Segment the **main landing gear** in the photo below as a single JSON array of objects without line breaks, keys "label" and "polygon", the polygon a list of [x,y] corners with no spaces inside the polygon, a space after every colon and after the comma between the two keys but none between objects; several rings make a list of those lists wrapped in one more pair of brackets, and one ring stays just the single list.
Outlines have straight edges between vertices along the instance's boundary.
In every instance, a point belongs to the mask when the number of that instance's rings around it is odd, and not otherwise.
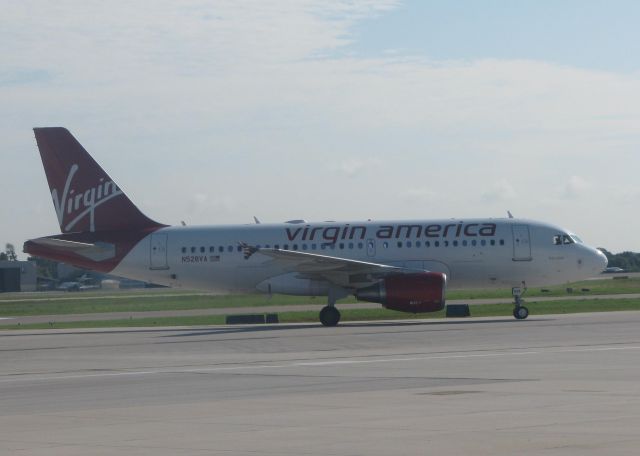
[{"label": "main landing gear", "polygon": [[321,324],[328,327],[336,326],[339,322],[341,316],[339,310],[333,305],[327,305],[321,309],[319,316]]},{"label": "main landing gear", "polygon": [[340,288],[330,288],[328,295],[328,302],[327,306],[323,307],[320,312],[319,317],[320,321],[323,326],[330,327],[336,326],[339,322],[341,316],[339,310],[335,306],[336,301],[341,298],[347,296],[346,291]]},{"label": "main landing gear", "polygon": [[[527,318],[529,314],[528,308],[523,305],[522,294],[523,296],[523,289],[519,287],[513,287],[512,290],[512,294],[514,298],[514,307],[513,314],[514,318],[519,320],[523,320]],[[524,290],[526,291],[526,287]]]}]

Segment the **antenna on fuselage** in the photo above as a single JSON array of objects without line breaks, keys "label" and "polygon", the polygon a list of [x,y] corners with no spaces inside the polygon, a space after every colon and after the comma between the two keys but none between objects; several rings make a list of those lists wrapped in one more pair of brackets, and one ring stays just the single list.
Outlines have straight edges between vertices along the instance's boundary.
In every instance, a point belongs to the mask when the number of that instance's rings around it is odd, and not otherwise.
[{"label": "antenna on fuselage", "polygon": [[255,224],[261,224],[260,220],[255,216],[253,216],[253,218],[255,222]]},{"label": "antenna on fuselage", "polygon": [[185,221],[181,221],[181,226],[186,226],[186,225]]},{"label": "antenna on fuselage", "polygon": [[508,217],[509,219],[513,219],[514,217],[510,211],[508,209],[507,211]]}]

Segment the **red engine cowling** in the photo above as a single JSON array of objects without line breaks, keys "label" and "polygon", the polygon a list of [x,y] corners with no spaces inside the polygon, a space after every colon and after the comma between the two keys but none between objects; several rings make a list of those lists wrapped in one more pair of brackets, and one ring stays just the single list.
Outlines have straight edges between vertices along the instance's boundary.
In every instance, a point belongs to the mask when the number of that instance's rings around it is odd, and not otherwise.
[{"label": "red engine cowling", "polygon": [[387,277],[376,284],[359,290],[354,294],[358,300],[381,303],[386,308],[399,311],[415,313],[439,311],[443,309],[445,304],[446,275],[438,272],[421,273],[397,275]]}]

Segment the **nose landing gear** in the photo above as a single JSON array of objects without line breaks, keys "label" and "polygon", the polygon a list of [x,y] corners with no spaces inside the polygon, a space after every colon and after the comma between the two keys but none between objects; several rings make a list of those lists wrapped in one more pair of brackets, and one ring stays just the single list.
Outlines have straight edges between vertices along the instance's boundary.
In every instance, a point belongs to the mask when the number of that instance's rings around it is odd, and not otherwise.
[{"label": "nose landing gear", "polygon": [[512,294],[514,298],[514,307],[513,314],[514,318],[519,320],[523,320],[527,318],[529,314],[528,308],[523,305],[523,301],[522,296],[526,290],[526,288],[523,289],[519,287],[513,287],[512,290]]}]

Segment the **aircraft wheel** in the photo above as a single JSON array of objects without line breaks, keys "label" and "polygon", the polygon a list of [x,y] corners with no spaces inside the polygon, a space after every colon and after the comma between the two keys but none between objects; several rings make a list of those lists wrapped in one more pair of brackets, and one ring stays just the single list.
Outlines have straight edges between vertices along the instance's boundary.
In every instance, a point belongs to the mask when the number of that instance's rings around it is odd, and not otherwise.
[{"label": "aircraft wheel", "polygon": [[326,306],[321,309],[319,316],[321,324],[328,327],[336,326],[340,319],[340,313],[338,309],[332,306]]},{"label": "aircraft wheel", "polygon": [[516,319],[521,320],[528,318],[529,312],[526,306],[521,306],[516,308],[515,307],[513,314]]}]

